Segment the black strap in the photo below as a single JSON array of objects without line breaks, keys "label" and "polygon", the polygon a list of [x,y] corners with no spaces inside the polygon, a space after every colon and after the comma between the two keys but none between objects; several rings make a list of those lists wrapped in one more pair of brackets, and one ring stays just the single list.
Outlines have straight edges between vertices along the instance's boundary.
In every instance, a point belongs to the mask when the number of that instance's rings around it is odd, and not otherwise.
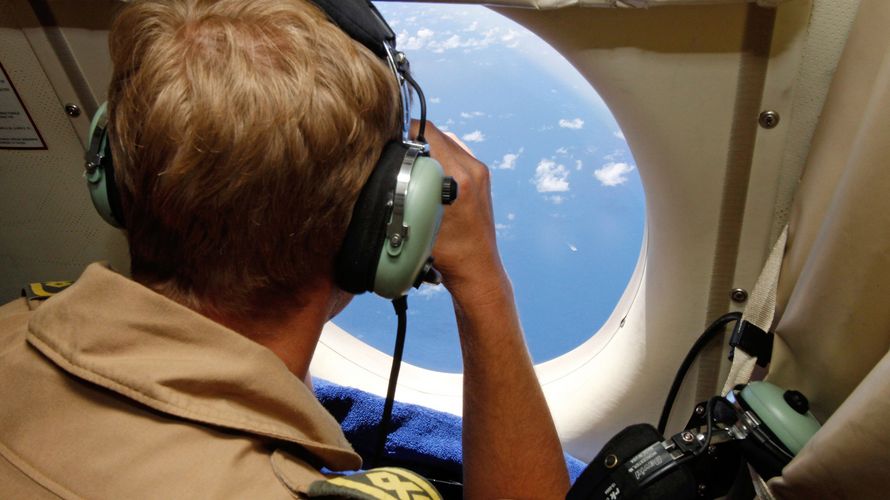
[{"label": "black strap", "polygon": [[312,0],[312,2],[325,12],[332,21],[353,39],[365,46],[382,59],[386,59],[387,55],[385,44],[395,48],[395,34],[374,5],[368,0]]},{"label": "black strap", "polygon": [[748,321],[743,320],[738,322],[734,329],[729,343],[731,347],[729,359],[733,360],[735,348],[740,348],[745,352],[757,358],[757,364],[762,367],[767,366],[771,360],[773,344],[773,335],[765,331]]}]

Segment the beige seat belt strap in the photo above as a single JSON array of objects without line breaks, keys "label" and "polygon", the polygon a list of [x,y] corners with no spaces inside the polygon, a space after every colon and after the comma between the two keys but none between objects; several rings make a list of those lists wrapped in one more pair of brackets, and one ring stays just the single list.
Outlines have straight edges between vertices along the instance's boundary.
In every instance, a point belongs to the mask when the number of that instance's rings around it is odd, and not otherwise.
[{"label": "beige seat belt strap", "polygon": [[[765,332],[769,332],[775,315],[778,281],[787,240],[788,232],[787,224],[781,232],[770,253],[751,293],[740,323],[746,322]],[[725,395],[737,384],[745,383],[749,380],[757,362],[757,357],[736,346],[730,371],[721,393]]]}]

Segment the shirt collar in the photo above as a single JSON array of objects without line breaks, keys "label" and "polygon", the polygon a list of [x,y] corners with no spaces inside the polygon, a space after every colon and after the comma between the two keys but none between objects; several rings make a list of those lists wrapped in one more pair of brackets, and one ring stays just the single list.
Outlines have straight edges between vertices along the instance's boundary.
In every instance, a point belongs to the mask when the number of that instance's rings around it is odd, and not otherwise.
[{"label": "shirt collar", "polygon": [[28,341],[66,371],[162,412],[194,421],[246,432],[296,444],[304,448],[333,470],[357,469],[361,459],[352,449],[335,420],[320,404],[305,384],[292,374],[275,354],[253,341],[98,264],[88,266],[78,281],[67,290],[49,300],[34,313],[29,325]]}]

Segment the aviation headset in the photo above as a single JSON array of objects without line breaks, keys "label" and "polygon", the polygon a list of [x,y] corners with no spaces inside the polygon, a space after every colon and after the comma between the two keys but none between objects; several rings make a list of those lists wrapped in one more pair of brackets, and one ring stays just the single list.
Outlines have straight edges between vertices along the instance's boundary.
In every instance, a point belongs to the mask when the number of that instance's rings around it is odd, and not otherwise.
[{"label": "aviation headset", "polygon": [[[411,286],[418,286],[424,281],[438,283],[440,278],[432,266],[432,247],[438,232],[444,205],[452,203],[457,195],[457,184],[452,178],[444,176],[441,166],[428,155],[429,148],[423,137],[425,126],[425,100],[421,89],[411,77],[408,61],[404,54],[396,50],[396,37],[389,25],[369,0],[311,0],[344,32],[387,62],[399,84],[403,122],[401,140],[386,144],[379,160],[358,198],[341,248],[336,258],[335,277],[339,287],[348,292],[358,294],[371,291],[389,299],[403,296]],[[107,103],[103,103],[92,120],[90,132],[90,145],[86,155],[86,180],[94,206],[105,221],[122,229],[125,225],[118,189],[115,180],[107,127]],[[414,141],[409,139],[411,93],[408,84],[416,90],[421,105],[420,132]]]}]

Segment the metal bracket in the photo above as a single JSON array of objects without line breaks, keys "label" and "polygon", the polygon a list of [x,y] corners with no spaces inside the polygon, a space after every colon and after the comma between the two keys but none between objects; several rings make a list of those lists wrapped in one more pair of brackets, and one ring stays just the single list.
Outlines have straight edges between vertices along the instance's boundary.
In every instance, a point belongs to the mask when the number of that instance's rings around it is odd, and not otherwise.
[{"label": "metal bracket", "polygon": [[421,153],[420,148],[410,147],[407,151],[404,157],[398,175],[393,200],[392,216],[387,228],[387,240],[393,248],[398,249],[410,237],[410,228],[404,222],[405,206],[408,189],[410,183],[412,171],[417,158]]}]

